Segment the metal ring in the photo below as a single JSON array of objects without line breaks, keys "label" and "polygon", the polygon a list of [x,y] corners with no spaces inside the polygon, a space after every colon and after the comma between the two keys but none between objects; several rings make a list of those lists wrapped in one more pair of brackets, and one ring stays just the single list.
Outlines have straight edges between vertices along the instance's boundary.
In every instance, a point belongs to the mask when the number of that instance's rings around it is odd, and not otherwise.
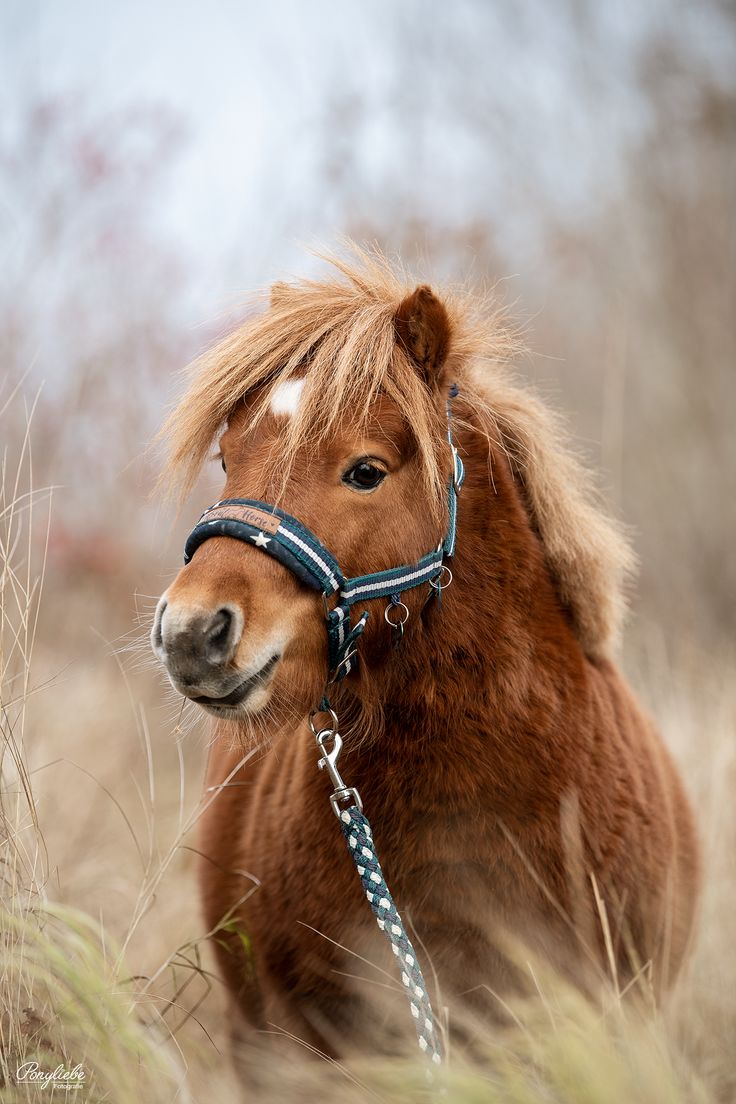
[{"label": "metal ring", "polygon": [[329,739],[331,739],[337,734],[333,728],[325,728],[315,732],[316,741],[320,749],[325,752],[329,749],[324,748],[324,742]]},{"label": "metal ring", "polygon": [[[315,737],[327,735],[325,734],[333,735],[337,732],[338,718],[334,710],[330,706],[327,710],[317,709],[312,711],[309,716],[308,721],[311,732]],[[332,727],[328,730],[314,725],[314,718],[319,715],[329,713]]]},{"label": "metal ring", "polygon": [[[384,610],[384,619],[393,629],[403,628],[409,617],[409,608],[402,602],[395,603],[391,602]],[[394,622],[389,616],[391,609],[404,610],[404,616],[402,620]]]},{"label": "metal ring", "polygon": [[[453,575],[451,569],[445,564],[443,564],[437,577],[429,580],[431,586],[436,590],[440,592],[450,586],[453,581]],[[440,581],[443,576],[443,572],[447,574],[447,581],[443,583]]]}]

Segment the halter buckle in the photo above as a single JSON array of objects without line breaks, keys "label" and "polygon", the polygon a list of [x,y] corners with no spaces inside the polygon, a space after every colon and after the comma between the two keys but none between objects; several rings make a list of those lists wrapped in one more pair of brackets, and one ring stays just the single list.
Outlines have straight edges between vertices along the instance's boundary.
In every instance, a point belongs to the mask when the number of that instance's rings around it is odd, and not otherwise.
[{"label": "halter buckle", "polygon": [[348,665],[357,655],[357,646],[354,641],[348,650],[337,663],[331,676],[328,680],[328,685],[331,685],[340,680],[348,673]]}]

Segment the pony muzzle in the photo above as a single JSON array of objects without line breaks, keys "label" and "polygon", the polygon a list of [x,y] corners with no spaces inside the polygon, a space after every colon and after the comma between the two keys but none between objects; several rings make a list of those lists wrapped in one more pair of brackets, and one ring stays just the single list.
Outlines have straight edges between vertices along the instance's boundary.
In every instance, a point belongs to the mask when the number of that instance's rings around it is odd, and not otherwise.
[{"label": "pony muzzle", "polygon": [[245,669],[236,665],[235,660],[243,636],[244,618],[238,603],[225,602],[212,609],[172,602],[164,595],[158,603],[151,636],[153,650],[164,666],[175,689],[185,696],[201,705],[219,711],[244,707],[251,697],[262,697],[257,692],[265,689],[281,657],[281,650],[270,646],[254,657]]}]

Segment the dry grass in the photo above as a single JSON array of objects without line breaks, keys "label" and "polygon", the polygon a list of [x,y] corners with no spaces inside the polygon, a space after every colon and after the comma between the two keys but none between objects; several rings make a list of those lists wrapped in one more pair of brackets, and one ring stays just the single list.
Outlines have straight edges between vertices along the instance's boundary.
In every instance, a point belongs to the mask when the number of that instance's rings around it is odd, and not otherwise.
[{"label": "dry grass", "polygon": [[[162,707],[161,683],[142,652],[104,643],[99,627],[111,634],[109,597],[103,588],[59,591],[52,580],[42,602],[49,495],[22,495],[32,468],[27,444],[12,469],[6,468],[0,511],[2,660],[2,975],[0,1018],[3,1101],[49,1100],[51,1089],[17,1083],[17,1068],[32,1060],[45,1069],[82,1065],[87,1079],[74,1100],[139,1101],[231,1101],[240,1093],[226,1054],[224,995],[205,948],[192,871],[205,744],[201,730],[172,703]],[[515,1027],[488,1034],[473,1062],[458,1057],[447,1070],[449,1100],[539,1104],[543,1102],[727,1102],[736,1095],[736,958],[730,941],[736,897],[736,817],[731,804],[736,758],[732,737],[736,694],[730,666],[681,647],[673,653],[651,633],[640,631],[628,657],[632,677],[660,719],[695,798],[708,858],[708,874],[698,942],[690,966],[665,1011],[645,1020],[613,990],[607,1008],[594,1007],[534,966],[538,996],[514,1006]],[[431,1096],[419,1061],[366,1059],[346,1067],[310,1059],[296,1046],[276,1072],[265,1066],[257,1099],[265,1101],[414,1101]],[[75,662],[63,668],[58,654],[68,649]]]}]

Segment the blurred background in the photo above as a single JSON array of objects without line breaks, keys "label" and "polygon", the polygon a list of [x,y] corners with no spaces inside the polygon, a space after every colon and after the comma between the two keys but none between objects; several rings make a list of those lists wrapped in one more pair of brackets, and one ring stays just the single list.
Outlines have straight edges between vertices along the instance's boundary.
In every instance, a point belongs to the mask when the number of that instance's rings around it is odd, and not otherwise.
[{"label": "blurred background", "polygon": [[[160,460],[148,444],[180,386],[175,373],[241,316],[245,294],[261,284],[318,269],[307,248],[346,236],[378,243],[429,279],[487,285],[509,307],[529,346],[518,372],[566,415],[580,449],[600,475],[605,499],[630,528],[641,565],[623,662],[685,765],[696,799],[711,805],[715,774],[696,775],[694,764],[706,756],[724,787],[736,783],[732,737],[736,707],[731,666],[736,590],[734,504],[736,500],[736,9],[730,0],[501,0],[326,2],[95,3],[91,0],[5,0],[0,7],[0,412],[7,499],[34,489],[32,539],[25,505],[2,539],[5,567],[27,552],[45,574],[43,602],[34,586],[17,609],[36,626],[33,674],[26,677],[25,738],[49,849],[48,884],[125,934],[140,872],[129,828],[141,819],[154,852],[181,829],[181,800],[197,799],[204,739],[183,734],[189,723],[136,650],[155,600],[179,566],[181,523],[164,514],[150,496]],[[182,940],[199,930],[191,889],[156,897],[156,917],[137,949],[142,973],[167,953],[160,932]],[[220,483],[213,470],[189,512],[193,518]],[[176,878],[190,878],[191,856],[182,847],[171,867]],[[141,799],[140,771],[161,778],[155,797]],[[18,659],[17,641],[5,646],[5,674]],[[89,860],[89,839],[106,866]]]},{"label": "blurred background", "polygon": [[3,108],[0,129],[0,344],[5,391],[21,378],[28,396],[43,382],[36,414],[36,478],[59,486],[49,567],[80,582],[113,575],[124,597],[161,545],[161,530],[148,524],[142,497],[152,481],[141,455],[176,388],[173,372],[222,332],[252,288],[315,267],[305,248],[346,234],[378,243],[433,278],[492,284],[524,327],[530,355],[519,367],[571,419],[571,429],[596,467],[611,505],[631,527],[642,565],[635,611],[675,633],[686,630],[709,644],[732,629],[736,598],[736,558],[727,553],[734,515],[733,375],[736,364],[736,8],[726,0],[597,3],[592,0],[464,0],[452,5],[373,3],[181,3],[102,5],[86,0],[4,0],[2,15]]}]

